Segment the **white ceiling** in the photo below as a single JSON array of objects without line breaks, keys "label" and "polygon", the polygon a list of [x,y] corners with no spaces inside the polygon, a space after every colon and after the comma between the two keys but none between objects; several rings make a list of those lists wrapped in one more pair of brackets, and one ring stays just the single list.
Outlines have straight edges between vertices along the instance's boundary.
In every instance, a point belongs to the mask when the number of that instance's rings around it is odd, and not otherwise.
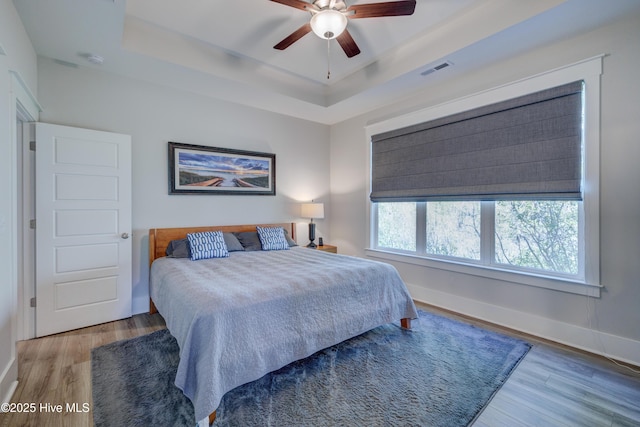
[{"label": "white ceiling", "polygon": [[[38,54],[70,66],[90,67],[322,123],[332,124],[365,112],[383,104],[397,101],[420,89],[528,49],[588,30],[640,9],[639,0],[417,0],[416,12],[411,16],[349,20],[348,29],[363,53],[349,60],[335,41],[331,41],[327,57],[327,42],[310,33],[283,51],[273,49],[274,45],[310,19],[310,13],[267,0],[13,0]],[[453,65],[424,77],[420,73],[446,61]],[[105,63],[96,66],[85,59],[90,53],[102,56]],[[350,0],[348,4],[376,3],[381,0]],[[327,79],[328,65],[332,78]]]}]

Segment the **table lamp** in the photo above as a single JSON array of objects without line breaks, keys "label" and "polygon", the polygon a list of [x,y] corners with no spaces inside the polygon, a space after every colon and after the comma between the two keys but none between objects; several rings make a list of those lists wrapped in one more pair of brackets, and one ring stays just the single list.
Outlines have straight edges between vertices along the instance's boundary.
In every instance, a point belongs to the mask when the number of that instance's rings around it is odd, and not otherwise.
[{"label": "table lamp", "polygon": [[320,219],[324,218],[324,207],[323,203],[316,203],[313,202],[309,203],[303,203],[301,206],[301,217],[310,219],[309,228],[309,237],[310,243],[306,246],[311,248],[315,248],[318,246],[314,243],[315,237],[315,228],[316,224],[312,222],[315,219]]}]

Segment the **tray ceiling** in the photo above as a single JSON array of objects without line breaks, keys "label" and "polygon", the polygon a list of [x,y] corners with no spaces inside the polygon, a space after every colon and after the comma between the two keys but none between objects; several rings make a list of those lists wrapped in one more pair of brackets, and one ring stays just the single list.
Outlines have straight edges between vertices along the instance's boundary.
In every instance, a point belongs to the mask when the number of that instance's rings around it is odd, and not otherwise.
[{"label": "tray ceiling", "polygon": [[[71,66],[92,67],[185,90],[323,123],[332,124],[382,105],[399,100],[420,89],[531,48],[593,28],[640,7],[636,0],[605,2],[598,0],[542,0],[525,2],[510,0],[418,0],[414,14],[410,16],[349,20],[348,28],[362,52],[350,60],[335,41],[327,42],[310,33],[283,51],[272,49],[274,45],[310,19],[310,13],[267,0],[235,1],[207,0],[20,0],[13,0],[38,55]],[[101,66],[86,60],[91,54],[105,58]],[[428,71],[445,62],[451,65],[435,73]],[[347,4],[374,3],[380,0],[353,0]],[[327,79],[328,66],[332,77]]]}]

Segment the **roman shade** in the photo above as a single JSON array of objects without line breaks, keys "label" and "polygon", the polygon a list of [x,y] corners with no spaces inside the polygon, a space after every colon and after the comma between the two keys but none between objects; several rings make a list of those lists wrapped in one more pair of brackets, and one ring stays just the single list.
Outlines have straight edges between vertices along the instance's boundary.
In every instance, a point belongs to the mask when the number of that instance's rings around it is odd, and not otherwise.
[{"label": "roman shade", "polygon": [[582,102],[583,80],[571,83],[400,129],[372,136],[372,191],[370,197],[373,202],[443,200],[521,200],[526,199],[549,200],[581,200],[582,154]]}]

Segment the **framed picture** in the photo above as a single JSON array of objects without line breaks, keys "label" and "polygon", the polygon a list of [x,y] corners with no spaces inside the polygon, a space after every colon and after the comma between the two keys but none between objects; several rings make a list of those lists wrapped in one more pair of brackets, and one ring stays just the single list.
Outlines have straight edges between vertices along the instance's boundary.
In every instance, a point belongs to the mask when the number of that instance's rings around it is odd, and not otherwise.
[{"label": "framed picture", "polygon": [[169,194],[216,194],[275,195],[275,179],[276,173],[275,154],[264,153],[223,148],[185,144],[169,142]]}]

